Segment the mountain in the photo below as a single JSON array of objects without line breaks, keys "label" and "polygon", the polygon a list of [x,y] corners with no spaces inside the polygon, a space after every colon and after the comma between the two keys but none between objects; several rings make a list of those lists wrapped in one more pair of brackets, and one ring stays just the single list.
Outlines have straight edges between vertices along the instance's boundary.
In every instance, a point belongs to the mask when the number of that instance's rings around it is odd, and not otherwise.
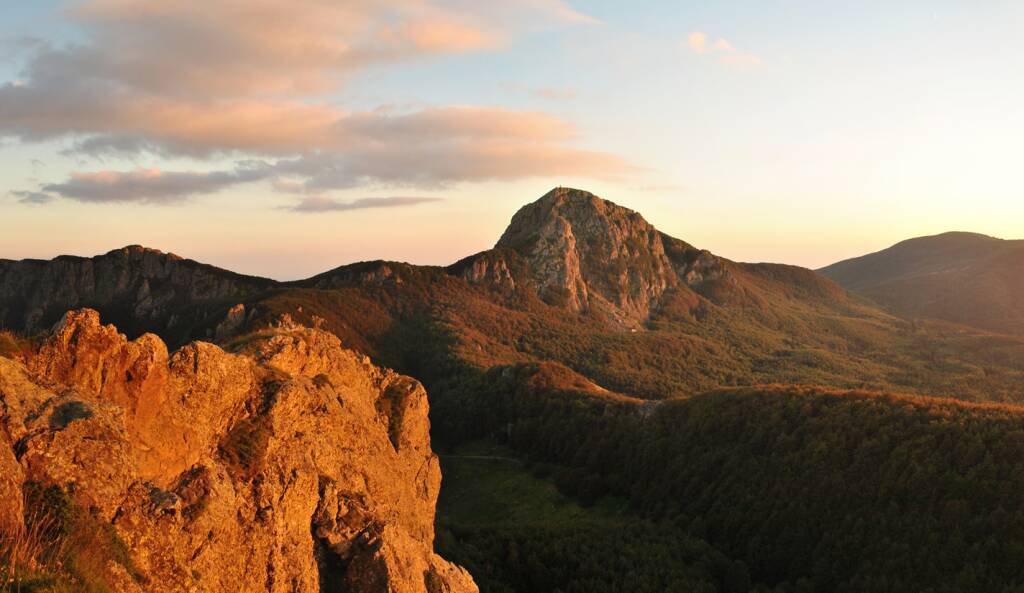
[{"label": "mountain", "polygon": [[[123,274],[88,275],[94,258],[59,258],[51,262],[4,262],[2,270],[22,286],[58,285],[61,265],[88,290],[39,289],[27,300],[16,289],[0,293],[0,310],[18,334],[0,334],[0,355],[29,360],[40,353],[39,341],[62,332],[57,312],[101,293],[100,314],[127,319],[128,335],[147,345],[155,332],[178,352],[191,352],[198,337],[262,364],[282,330],[298,323],[319,338],[298,342],[264,371],[272,378],[251,390],[247,418],[261,418],[263,407],[289,406],[279,381],[323,383],[318,343],[355,352],[424,384],[429,397],[431,443],[446,454],[445,467],[465,470],[444,488],[465,489],[440,498],[438,549],[474,570],[486,592],[551,593],[558,591],[668,591],[1010,591],[1024,583],[1019,574],[1021,491],[1011,478],[999,487],[998,477],[1019,475],[1020,409],[1005,404],[1024,401],[1024,338],[924,319],[911,322],[851,294],[820,273],[793,266],[733,262],[660,232],[637,213],[578,189],[557,188],[518,211],[493,248],[441,267],[375,260],[345,265],[305,280],[284,283],[246,277],[149,250],[128,258]],[[216,443],[225,464],[248,458],[249,436],[261,433],[251,422]],[[335,450],[298,428],[298,438],[312,457]],[[613,576],[607,568],[627,557],[642,563],[645,572]],[[302,400],[278,412],[318,417],[321,405]],[[59,398],[68,389],[43,373],[36,386]],[[584,525],[551,516],[575,508],[588,517]],[[141,407],[120,396],[128,423]],[[165,296],[152,308],[142,285]],[[359,416],[386,432],[395,423]],[[87,374],[91,386],[115,372]],[[389,404],[370,393],[386,416]],[[147,381],[133,370],[130,386]],[[290,416],[274,429],[292,430]],[[260,477],[279,486],[281,474]],[[988,564],[986,578],[970,568]],[[505,512],[517,521],[491,520]],[[526,483],[534,500],[521,500]],[[416,546],[412,557],[429,563]]]},{"label": "mountain", "polygon": [[1024,334],[1024,273],[1024,240],[1009,241],[972,233],[955,232],[904,241],[882,251],[837,263],[820,270],[822,274],[831,278],[849,290],[863,295],[903,316],[914,318],[935,318],[1001,333]]},{"label": "mountain", "polygon": [[70,308],[92,307],[133,336],[151,330],[178,344],[201,336],[193,334],[195,327],[210,323],[210,314],[222,316],[228,307],[249,296],[261,293],[276,285],[272,280],[245,276],[141,246],[130,246],[94,257],[61,256],[49,261],[37,260],[0,260],[0,327],[30,333],[48,329]]},{"label": "mountain", "polygon": [[499,365],[545,362],[561,364],[606,389],[648,399],[664,399],[730,385],[797,383],[903,391],[987,401],[1024,400],[1020,385],[1024,370],[1006,362],[1024,349],[1024,341],[968,333],[930,324],[913,325],[854,298],[826,277],[796,266],[736,263],[659,232],[639,214],[581,190],[557,188],[517,212],[494,248],[443,267],[376,261],[346,265],[302,281],[284,283],[244,276],[144,248],[127,248],[94,258],[61,257],[51,261],[0,262],[0,308],[8,328],[32,333],[53,324],[67,308],[90,306],[134,337],[151,330],[177,348],[196,338],[223,341],[272,324],[282,315],[336,334],[344,345],[430,384],[460,368],[477,374]]},{"label": "mountain", "polygon": [[69,311],[46,342],[24,363],[0,357],[0,462],[1,524],[26,524],[27,533],[41,534],[39,561],[53,554],[23,590],[39,590],[50,579],[59,579],[71,591],[177,592],[185,590],[236,591],[472,593],[477,590],[467,573],[433,553],[435,504],[441,477],[437,458],[430,448],[426,393],[416,380],[374,367],[362,356],[340,348],[336,337],[316,330],[283,323],[232,354],[208,343],[194,343],[170,355],[162,341],[150,333],[131,343],[112,326],[102,326],[95,310]]},{"label": "mountain", "polygon": [[[516,213],[494,249],[470,259],[474,263],[483,258],[491,259],[513,252],[523,259],[536,292],[546,303],[563,306],[571,311],[602,314],[627,325],[647,320],[663,306],[676,301],[699,302],[702,297],[719,304],[728,302],[752,304],[759,301],[759,290],[774,289],[765,285],[768,279],[785,277],[788,287],[818,297],[843,300],[843,291],[824,279],[790,266],[737,264],[659,232],[639,214],[584,191],[568,188],[556,188],[535,202],[525,206]],[[513,269],[506,260],[502,269]],[[478,271],[470,279],[479,281]],[[514,280],[510,274],[500,274]]]}]

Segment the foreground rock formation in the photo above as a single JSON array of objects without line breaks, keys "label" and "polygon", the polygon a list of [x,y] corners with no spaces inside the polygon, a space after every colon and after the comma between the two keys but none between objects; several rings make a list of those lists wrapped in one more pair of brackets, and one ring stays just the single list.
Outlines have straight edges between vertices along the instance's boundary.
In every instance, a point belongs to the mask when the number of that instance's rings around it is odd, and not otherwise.
[{"label": "foreground rock formation", "polygon": [[330,334],[285,322],[236,346],[234,354],[207,343],[192,343],[173,354],[152,334],[130,342],[112,326],[102,326],[96,311],[82,310],[67,313],[38,353],[23,362],[0,357],[0,498],[0,521],[21,521],[21,492],[31,487],[58,485],[79,508],[112,527],[129,551],[132,570],[110,563],[108,577],[116,591],[179,592],[296,592],[335,591],[455,593],[477,591],[469,574],[432,553],[434,509],[441,478],[438,460],[430,448],[426,393],[417,381],[373,366],[367,358],[347,350]]}]

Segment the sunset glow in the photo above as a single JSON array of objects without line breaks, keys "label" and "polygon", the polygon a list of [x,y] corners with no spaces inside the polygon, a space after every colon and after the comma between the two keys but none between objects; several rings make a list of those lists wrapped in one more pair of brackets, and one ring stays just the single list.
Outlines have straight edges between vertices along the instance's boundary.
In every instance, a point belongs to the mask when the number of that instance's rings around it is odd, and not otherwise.
[{"label": "sunset glow", "polygon": [[0,49],[0,252],[8,258],[92,255],[126,244],[143,244],[246,272],[290,279],[368,257],[443,265],[490,246],[516,208],[558,185],[581,187],[637,210],[667,232],[732,259],[776,261],[818,267],[914,236],[964,229],[1005,238],[1022,237],[1024,170],[1018,162],[1024,129],[1023,8],[1017,3],[905,2],[884,12],[839,2],[785,3],[785,9],[754,2],[636,3],[502,0],[484,10],[473,3],[442,0],[342,2],[195,1],[169,7],[140,0],[44,1],[7,6]]}]

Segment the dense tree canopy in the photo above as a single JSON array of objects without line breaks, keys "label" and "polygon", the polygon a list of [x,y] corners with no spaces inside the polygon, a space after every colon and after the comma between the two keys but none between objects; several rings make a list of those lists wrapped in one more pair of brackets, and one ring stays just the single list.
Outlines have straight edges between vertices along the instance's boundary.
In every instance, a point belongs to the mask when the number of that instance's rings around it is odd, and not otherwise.
[{"label": "dense tree canopy", "polygon": [[471,425],[475,436],[485,429],[536,461],[548,463],[560,488],[587,502],[612,493],[627,496],[638,513],[651,519],[671,522],[679,532],[706,539],[728,556],[746,562],[755,580],[794,590],[854,592],[907,591],[1018,591],[1024,584],[1024,409],[1003,406],[966,404],[946,400],[793,387],[751,388],[714,392],[684,400],[644,403],[575,388],[569,373],[542,366],[527,365],[495,371],[486,381],[494,390],[459,398],[456,389],[437,414],[473,416],[451,426],[453,433]]}]

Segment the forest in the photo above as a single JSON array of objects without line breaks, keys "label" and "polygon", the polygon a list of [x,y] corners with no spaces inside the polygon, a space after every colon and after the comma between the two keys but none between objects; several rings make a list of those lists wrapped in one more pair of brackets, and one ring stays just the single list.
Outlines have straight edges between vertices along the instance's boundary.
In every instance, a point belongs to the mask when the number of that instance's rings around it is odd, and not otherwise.
[{"label": "forest", "polygon": [[[554,365],[522,365],[493,370],[484,381],[491,391],[449,389],[435,414],[448,441],[486,437],[508,445],[582,505],[594,504],[611,495],[627,498],[632,513],[671,528],[674,533],[704,540],[731,559],[744,562],[753,580],[777,591],[896,592],[968,591],[1005,593],[1024,591],[1024,409],[1010,406],[793,386],[717,390],[690,398],[652,403],[596,392]],[[472,537],[485,549],[518,537],[513,533]]]}]

